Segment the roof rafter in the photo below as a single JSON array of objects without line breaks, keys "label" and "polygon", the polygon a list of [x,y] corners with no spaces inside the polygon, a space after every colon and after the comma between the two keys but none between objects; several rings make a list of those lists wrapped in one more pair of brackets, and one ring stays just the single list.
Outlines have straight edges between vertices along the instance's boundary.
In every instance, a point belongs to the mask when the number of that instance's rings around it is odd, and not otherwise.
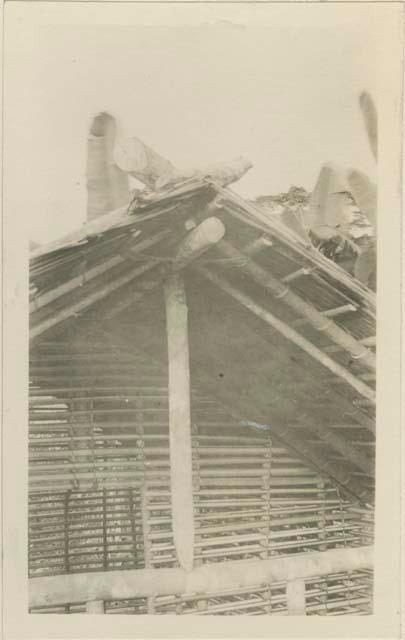
[{"label": "roof rafter", "polygon": [[360,394],[371,401],[375,401],[375,394],[373,390],[342,366],[335,361],[304,337],[268,311],[261,307],[245,294],[236,289],[220,276],[211,269],[206,267],[199,267],[198,270],[207,278],[214,283],[240,303],[273,327],[315,359],[354,388]]},{"label": "roof rafter", "polygon": [[374,370],[376,365],[374,355],[366,346],[362,345],[348,333],[335,324],[331,318],[326,317],[312,305],[304,300],[287,286],[262,267],[233,246],[224,240],[218,244],[218,248],[223,256],[234,261],[235,267],[251,277],[256,282],[265,288],[268,293],[277,299],[282,301],[310,323],[316,330],[325,334],[336,344],[349,353],[353,359],[360,360],[366,366]]}]

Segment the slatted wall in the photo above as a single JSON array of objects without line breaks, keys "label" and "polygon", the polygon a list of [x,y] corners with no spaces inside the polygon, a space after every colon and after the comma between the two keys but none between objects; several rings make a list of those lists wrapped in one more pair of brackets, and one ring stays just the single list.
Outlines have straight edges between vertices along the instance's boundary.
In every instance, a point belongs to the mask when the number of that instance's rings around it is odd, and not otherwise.
[{"label": "slatted wall", "polygon": [[[56,343],[43,345],[31,356],[29,547],[29,571],[31,577],[69,573],[150,567],[178,567],[171,527],[169,473],[167,372],[145,360],[106,347],[82,344],[68,350]],[[253,559],[368,544],[372,537],[371,513],[342,498],[337,489],[272,439],[271,433],[243,425],[232,417],[215,401],[193,390],[192,399],[195,537],[195,564],[241,559]],[[191,613],[233,615],[286,614],[286,584],[273,584],[197,597],[176,595],[164,597],[105,603],[106,613]],[[365,571],[306,581],[306,605],[308,614],[370,613],[372,576]],[[77,604],[51,608],[51,612],[81,612],[86,605]]]}]

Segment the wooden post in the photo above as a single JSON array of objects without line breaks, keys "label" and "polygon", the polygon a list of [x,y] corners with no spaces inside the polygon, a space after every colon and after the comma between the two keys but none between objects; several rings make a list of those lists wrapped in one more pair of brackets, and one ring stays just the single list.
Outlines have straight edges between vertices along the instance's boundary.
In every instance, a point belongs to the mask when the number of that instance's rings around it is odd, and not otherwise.
[{"label": "wooden post", "polygon": [[219,242],[225,236],[225,228],[221,220],[215,217],[210,217],[191,230],[181,243],[176,254],[176,259],[173,265],[173,270],[176,271],[183,269],[189,263],[197,258]]},{"label": "wooden post", "polygon": [[[141,490],[142,494],[141,502],[142,516],[142,524],[144,547],[144,564],[147,569],[152,567],[151,559],[152,555],[151,550],[151,543],[149,537],[150,532],[149,519],[149,513],[147,509],[148,501],[147,483],[146,480]],[[151,614],[155,613],[155,599],[152,595],[147,598],[147,613]]]},{"label": "wooden post", "polygon": [[104,606],[104,601],[102,600],[94,600],[86,603],[86,613],[91,614],[103,614],[105,613]]},{"label": "wooden post", "polygon": [[319,538],[320,540],[319,551],[327,551],[326,534],[326,528],[327,524],[326,517],[326,503],[325,501],[327,496],[326,489],[327,488],[323,479],[320,477],[316,487],[319,489],[318,498],[320,502],[320,506],[318,511],[319,517],[319,521],[318,525],[319,529]]},{"label": "wooden post", "polygon": [[[151,561],[152,557],[151,542],[149,537],[150,531],[149,519],[150,515],[147,507],[149,502],[148,497],[148,486],[146,464],[144,432],[144,415],[142,411],[143,405],[142,398],[137,398],[136,403],[137,411],[136,415],[137,423],[137,433],[140,438],[136,441],[140,451],[139,458],[142,462],[143,478],[141,489],[141,497],[140,504],[141,508],[144,562],[145,568],[150,569],[152,565]],[[153,596],[147,597],[147,614],[155,614],[155,600]]]},{"label": "wooden post", "polygon": [[262,465],[263,473],[262,487],[263,493],[262,497],[263,503],[263,514],[264,518],[263,527],[261,530],[266,536],[263,546],[263,552],[259,554],[262,559],[268,559],[270,555],[271,530],[270,529],[270,485],[271,477],[270,479],[271,470],[270,466],[271,454],[271,441],[267,434],[265,449],[263,446],[264,452],[264,456]]},{"label": "wooden post", "polygon": [[[199,450],[198,429],[197,425],[193,424],[191,428],[192,432],[192,437],[193,451],[192,451],[194,467],[193,488],[194,499],[196,504],[196,515],[199,516],[203,511],[199,508],[201,484],[200,479],[200,461]],[[195,544],[198,545],[200,553],[203,552],[202,537],[199,533],[199,527],[201,526],[201,522],[199,519],[195,524],[196,531],[195,532]],[[196,601],[197,611],[203,611],[207,609],[208,602],[206,598],[201,598]],[[199,566],[203,565],[203,559],[201,557],[195,560],[195,566]]]},{"label": "wooden post", "polygon": [[293,580],[295,581],[288,582],[286,591],[287,597],[287,603],[288,615],[306,615],[305,608],[305,580]]},{"label": "wooden post", "polygon": [[189,355],[188,334],[188,312],[183,279],[181,273],[171,273],[166,281],[164,287],[166,310],[166,318],[168,349],[169,395],[169,437],[172,521],[174,542],[180,566],[187,571],[191,571],[193,566],[194,530],[193,505],[193,489],[191,427]]}]

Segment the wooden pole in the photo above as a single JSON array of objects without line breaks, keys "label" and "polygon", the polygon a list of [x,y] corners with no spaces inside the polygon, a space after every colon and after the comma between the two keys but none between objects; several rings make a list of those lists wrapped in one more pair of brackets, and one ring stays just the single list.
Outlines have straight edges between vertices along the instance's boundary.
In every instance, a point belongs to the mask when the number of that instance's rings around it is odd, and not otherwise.
[{"label": "wooden pole", "polygon": [[215,190],[217,194],[216,201],[217,207],[225,210],[246,224],[270,235],[274,234],[301,256],[309,259],[313,266],[323,271],[361,296],[365,303],[365,307],[369,314],[374,317],[375,304],[376,300],[374,292],[366,289],[338,265],[330,261],[317,251],[296,242],[296,237],[283,225],[278,225],[276,221],[257,205],[244,199],[228,188],[224,188],[210,178],[209,183]]},{"label": "wooden pole", "polygon": [[45,293],[37,295],[32,301],[29,306],[30,314],[49,304],[61,297],[88,283],[88,282],[121,264],[128,258],[134,257],[138,253],[142,252],[152,247],[170,234],[170,231],[166,229],[142,241],[134,242],[130,245],[125,246],[125,255],[117,255],[112,257],[98,265],[85,270],[79,275],[50,290]]},{"label": "wooden pole", "polygon": [[224,237],[225,227],[218,218],[210,217],[190,231],[179,246],[173,268],[164,284],[168,349],[169,395],[169,435],[172,523],[175,548],[180,566],[190,572],[193,567],[194,544],[193,481],[191,425],[189,352],[188,335],[188,312],[183,277],[179,272],[187,264],[209,249]]},{"label": "wooden pole", "polygon": [[178,559],[181,567],[187,571],[193,569],[194,537],[192,456],[190,390],[189,347],[188,340],[188,312],[183,279],[181,273],[172,273],[166,281],[164,287],[168,349],[169,395],[169,438],[172,517],[174,541]]},{"label": "wooden pole", "polygon": [[194,260],[200,255],[219,242],[225,236],[225,228],[221,220],[215,217],[211,217],[206,219],[193,229],[183,240],[178,249],[173,270],[178,270],[183,268],[190,262]]},{"label": "wooden pole", "polygon": [[292,615],[296,616],[301,615],[306,615],[305,588],[305,580],[294,580],[287,583],[286,596],[287,594],[287,603],[288,615]]},{"label": "wooden pole", "polygon": [[231,285],[222,277],[216,274],[212,269],[205,267],[199,267],[198,270],[209,280],[214,283],[240,303],[271,326],[282,334],[286,338],[301,348],[328,369],[341,378],[363,396],[370,400],[375,401],[375,392],[363,382],[313,344],[292,328],[269,312],[257,304],[248,296]]},{"label": "wooden pole", "polygon": [[91,306],[119,288],[129,283],[136,278],[157,266],[156,260],[152,260],[131,269],[124,274],[109,282],[99,289],[90,293],[85,297],[77,302],[73,303],[35,325],[30,330],[29,336],[30,340],[39,336],[46,331],[56,325],[87,310]]},{"label": "wooden pole", "polygon": [[83,573],[33,578],[29,580],[29,608],[58,605],[79,601],[129,599],[139,597],[148,597],[177,594],[207,594],[228,589],[254,586],[271,583],[303,579],[342,572],[369,569],[373,562],[373,547],[364,547],[335,549],[324,552],[309,552],[291,557],[272,557],[267,560],[244,560],[207,564],[194,568],[190,573],[180,568],[128,570],[124,571]]},{"label": "wooden pole", "polygon": [[332,319],[327,318],[311,304],[292,291],[286,284],[281,282],[270,273],[227,242],[223,240],[217,245],[223,256],[235,261],[235,265],[261,285],[276,299],[280,299],[302,317],[306,319],[316,330],[325,334],[336,344],[349,353],[353,359],[357,360],[374,371],[376,366],[375,355],[365,346],[360,343],[347,332],[334,323]]},{"label": "wooden pole", "polygon": [[[83,295],[79,301],[71,303],[36,324],[32,324],[30,331],[30,340],[39,336],[44,332],[60,323],[85,311],[94,304],[130,281],[157,266],[159,260],[153,259],[131,269],[124,274],[107,283],[96,291],[91,290],[87,295]],[[195,228],[185,237],[179,247],[173,262],[173,271],[181,270],[189,263],[221,240],[226,232],[223,224],[218,218],[210,217]],[[98,266],[91,269],[48,292],[35,298],[30,305],[30,311],[35,319],[35,311],[51,303],[60,297],[76,289],[95,277],[124,262],[124,256],[118,256],[110,259]],[[147,283],[145,287],[135,292],[106,313],[104,320],[113,317],[141,298],[159,282],[159,277],[156,281]],[[130,259],[140,252],[158,243],[171,233],[164,230],[145,240],[137,243],[127,245],[125,249],[125,257]]]},{"label": "wooden pole", "polygon": [[101,598],[100,600],[92,600],[87,602],[86,605],[86,613],[91,614],[103,614],[105,613],[104,606],[104,602]]}]

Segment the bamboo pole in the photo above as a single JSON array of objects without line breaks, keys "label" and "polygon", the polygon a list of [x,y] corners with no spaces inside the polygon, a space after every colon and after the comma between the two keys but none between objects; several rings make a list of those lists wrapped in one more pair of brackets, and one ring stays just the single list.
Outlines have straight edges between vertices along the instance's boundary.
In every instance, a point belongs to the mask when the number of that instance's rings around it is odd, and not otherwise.
[{"label": "bamboo pole", "polygon": [[181,567],[190,571],[193,566],[194,540],[193,485],[190,394],[191,396],[189,361],[188,326],[188,312],[183,277],[177,272],[222,239],[225,233],[225,227],[219,219],[211,216],[189,232],[178,248],[172,270],[164,284],[168,348],[169,378],[169,435],[172,514],[174,538],[177,555]]},{"label": "bamboo pole", "polygon": [[275,235],[298,255],[309,260],[311,264],[358,294],[367,302],[366,309],[370,315],[374,315],[370,310],[375,308],[375,294],[361,285],[341,267],[325,258],[322,254],[313,250],[312,246],[299,245],[296,241],[296,235],[283,225],[278,225],[276,220],[272,220],[265,211],[253,203],[247,201],[228,188],[225,188],[210,178],[209,183],[215,190],[217,194],[216,201],[220,208],[224,209],[242,222],[271,235]]},{"label": "bamboo pole", "polygon": [[[39,295],[34,298],[29,306],[30,313],[34,312],[47,305],[64,295],[86,284],[90,281],[124,262],[127,256],[118,255],[111,258],[94,267],[83,271],[80,275],[75,277],[47,292]],[[166,229],[158,233],[151,237],[127,247],[127,251],[131,251],[131,256],[143,251],[153,246],[169,235],[170,231]]]},{"label": "bamboo pole", "polygon": [[[95,465],[91,462],[87,466],[91,471],[83,471],[79,470],[85,465],[81,463],[75,466],[69,464],[53,465],[49,465],[51,471],[59,469],[63,471],[66,467],[66,472],[56,473],[47,473],[47,465],[37,465],[29,471],[30,482],[38,482],[45,481],[77,478],[77,480],[94,478],[94,470],[100,479],[126,477],[134,477],[142,478],[144,474],[141,464],[136,464],[129,462],[103,463]],[[244,469],[216,470],[201,471],[201,478],[213,478],[217,479],[237,476],[241,478],[258,478],[259,483],[263,474],[261,469],[253,468],[248,470]],[[169,478],[169,472],[165,469],[156,469],[147,472],[148,479],[156,478],[161,480]],[[311,482],[305,482],[305,484],[312,484],[315,489],[302,489],[303,493],[315,491],[316,485],[316,478]],[[285,480],[284,484],[290,483],[295,484],[295,478]],[[184,452],[186,447],[179,445]],[[180,437],[174,441],[179,444]],[[172,467],[170,470],[170,478],[172,478]],[[110,470],[110,468],[114,466],[118,468]],[[271,492],[275,493],[277,491],[272,489]],[[203,490],[202,495],[208,492]],[[172,453],[170,465],[172,466]],[[220,493],[219,490],[212,493]],[[259,493],[259,490],[252,492]],[[279,491],[285,491],[285,488]]]},{"label": "bamboo pole", "polygon": [[[119,287],[129,282],[135,277],[151,269],[160,261],[155,259],[134,269],[87,296],[82,300],[65,308],[34,326],[30,331],[30,339],[34,338],[40,335],[45,331],[70,317],[74,316],[108,295]],[[218,218],[212,217],[205,220],[188,234],[182,242],[174,259],[173,270],[179,270],[221,240],[225,233],[225,227]],[[31,303],[30,311],[34,311],[51,302],[68,292],[73,290],[111,268],[123,262],[122,256],[107,261],[47,293],[40,296]],[[170,233],[166,230],[146,240],[126,247],[126,257],[130,258],[159,242]],[[142,290],[133,294],[133,298],[122,301],[118,309],[112,309],[105,317],[112,317],[143,297],[147,291],[153,288],[153,284],[149,282],[146,291]]]},{"label": "bamboo pole", "polygon": [[157,264],[156,260],[152,260],[134,268],[132,268],[124,274],[95,291],[89,294],[81,300],[66,307],[30,328],[30,339],[36,338],[49,329],[68,319],[76,316],[120,287],[122,287],[149,270],[153,269]]},{"label": "bamboo pole", "polygon": [[336,549],[324,552],[307,553],[291,557],[273,557],[268,560],[246,561],[231,561],[199,566],[189,572],[179,568],[134,570],[75,574],[29,579],[29,607],[36,607],[56,605],[79,601],[128,599],[163,595],[199,593],[204,594],[231,588],[247,587],[259,584],[308,578],[314,576],[324,576],[335,572],[360,570],[372,567],[373,555],[372,547],[360,547],[352,549]]},{"label": "bamboo pole", "polygon": [[[206,267],[199,267],[199,272],[203,274],[206,278],[218,286],[224,291],[273,328],[302,349],[321,364],[334,373],[342,378],[360,393],[370,399],[375,399],[375,392],[371,389],[342,366],[333,360],[317,347],[281,320],[277,318],[271,313],[257,304],[248,296],[231,285],[223,278],[215,273],[210,269]],[[340,452],[349,457],[349,459],[358,464],[359,459],[356,452],[356,457],[353,457],[353,452],[350,447],[340,438],[336,438],[333,434],[327,433],[321,428],[318,433],[333,446],[336,446]],[[372,471],[370,463],[360,455],[362,469],[368,472]],[[311,425],[310,430],[316,427]]]},{"label": "bamboo pole", "polygon": [[[92,454],[101,458],[105,458],[114,457],[119,458],[140,455],[139,447],[135,446],[126,448],[122,447],[108,448],[100,447],[92,449]],[[57,451],[48,449],[43,447],[36,449],[31,447],[29,454],[29,461],[55,459],[63,459],[70,458],[71,454],[71,448]],[[240,460],[245,464],[252,464],[256,462],[261,462],[260,458],[252,457],[250,448],[246,448],[238,451],[240,455],[245,455],[246,457],[234,460]],[[202,465],[209,464],[218,464],[218,456],[224,453],[228,455],[233,453],[233,448],[220,448],[220,451],[215,451],[217,458],[213,459],[202,458]],[[166,456],[169,452],[168,448],[161,449],[162,448],[148,448],[148,453],[152,455],[162,455]],[[89,456],[89,446],[75,449],[75,456]],[[168,464],[167,460],[164,459],[160,460],[149,460],[147,465],[154,466],[161,462],[161,464]],[[92,441],[92,435],[88,436],[81,436],[68,439],[74,441],[80,441],[84,439]],[[287,471],[293,475],[300,475],[300,470],[291,468]],[[313,475],[313,471],[302,469],[301,473],[304,475]],[[55,438],[52,441],[45,444],[55,445]],[[66,442],[67,438],[58,440],[62,443]],[[121,438],[121,435],[113,437],[114,439]],[[224,463],[229,463],[229,460],[224,460]],[[99,435],[95,438],[99,441]],[[34,445],[35,441],[29,444]]]},{"label": "bamboo pole", "polygon": [[190,387],[189,353],[188,336],[188,313],[183,279],[179,273],[171,273],[164,286],[168,348],[169,376],[169,427],[170,473],[173,529],[175,545],[178,559],[181,567],[189,572],[193,566],[194,533],[193,500],[192,488],[193,482],[192,465]]},{"label": "bamboo pole", "polygon": [[190,262],[194,260],[200,255],[219,242],[225,236],[225,228],[221,220],[215,217],[211,217],[206,219],[200,224],[189,232],[181,244],[175,258],[174,270],[179,270],[183,268]]},{"label": "bamboo pole", "polygon": [[336,344],[349,353],[354,360],[358,360],[366,366],[374,370],[376,366],[375,356],[366,346],[361,344],[348,333],[335,324],[331,318],[327,318],[313,306],[291,290],[286,284],[281,282],[270,273],[223,239],[218,245],[222,255],[234,261],[235,265],[261,285],[274,297],[281,300],[310,323],[316,330],[325,334]]}]

